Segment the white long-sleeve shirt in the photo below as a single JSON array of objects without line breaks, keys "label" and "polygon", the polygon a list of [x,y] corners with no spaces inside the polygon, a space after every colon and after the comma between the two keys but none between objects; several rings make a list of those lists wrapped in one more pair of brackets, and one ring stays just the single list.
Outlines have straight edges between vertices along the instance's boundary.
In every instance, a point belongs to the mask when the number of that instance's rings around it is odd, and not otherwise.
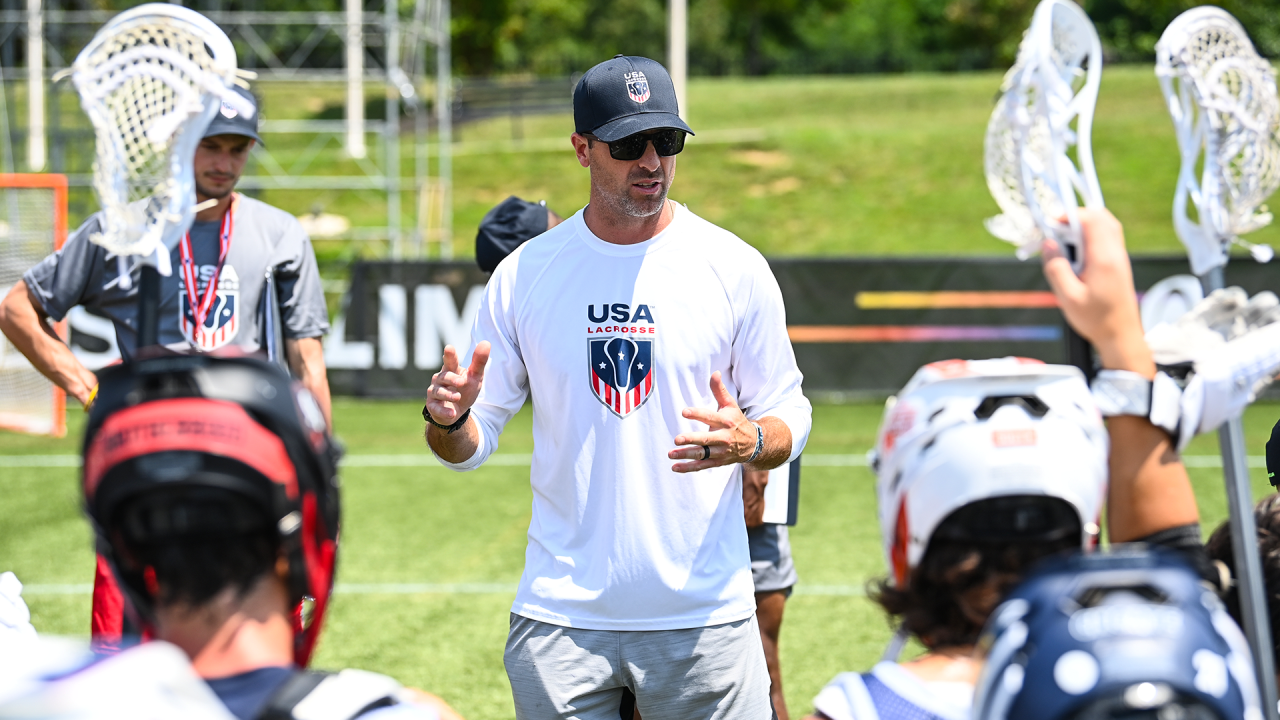
[{"label": "white long-sleeve shirt", "polygon": [[469,460],[449,466],[461,471],[476,468],[497,449],[499,434],[531,393],[533,399],[534,445],[531,472],[533,501],[525,568],[511,612],[552,624],[602,630],[654,630],[702,627],[745,619],[755,612],[740,481],[731,465],[688,474],[673,473],[667,455],[677,434],[708,431],[707,425],[681,417],[685,407],[717,408],[709,378],[717,369],[749,419],[776,416],[790,427],[793,459],[802,451],[811,427],[811,411],[787,334],[781,292],[763,256],[738,238],[674,203],[674,220],[660,235],[630,247],[607,243],[589,231],[580,213],[522,246],[499,265],[488,284],[472,334],[472,346],[487,339],[493,348],[479,398],[471,410],[482,433],[479,448]]}]

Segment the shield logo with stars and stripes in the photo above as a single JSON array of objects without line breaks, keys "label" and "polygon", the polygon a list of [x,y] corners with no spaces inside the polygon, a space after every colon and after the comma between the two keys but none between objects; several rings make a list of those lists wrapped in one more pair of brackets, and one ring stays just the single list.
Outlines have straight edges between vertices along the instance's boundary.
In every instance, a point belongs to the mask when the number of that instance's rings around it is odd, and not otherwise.
[{"label": "shield logo with stars and stripes", "polygon": [[[238,330],[239,301],[240,297],[238,275],[232,265],[225,264],[215,278],[211,277],[215,266],[201,266],[201,274],[206,282],[217,281],[216,293],[203,323],[198,324],[185,287],[185,281],[179,276],[179,326],[182,334],[194,348],[202,352],[209,352],[224,346],[235,338]],[[198,290],[197,298],[202,298],[206,288],[202,285]]]},{"label": "shield logo with stars and stripes", "polygon": [[589,340],[590,376],[592,391],[601,402],[619,417],[625,417],[642,406],[652,393],[654,386],[652,340],[634,340],[623,336],[614,338]]}]

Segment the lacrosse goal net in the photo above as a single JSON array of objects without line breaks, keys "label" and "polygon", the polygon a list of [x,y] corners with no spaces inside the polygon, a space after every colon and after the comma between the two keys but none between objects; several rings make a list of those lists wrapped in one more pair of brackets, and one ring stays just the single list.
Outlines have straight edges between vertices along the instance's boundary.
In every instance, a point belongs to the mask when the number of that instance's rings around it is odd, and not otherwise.
[{"label": "lacrosse goal net", "polygon": [[[67,234],[67,177],[55,174],[0,174],[0,298],[22,279],[22,274],[52,252],[61,248]],[[32,366],[28,361],[4,336],[0,334],[0,428],[22,432],[58,436],[65,436],[65,394]],[[55,326],[60,336],[67,340],[66,321]]]}]

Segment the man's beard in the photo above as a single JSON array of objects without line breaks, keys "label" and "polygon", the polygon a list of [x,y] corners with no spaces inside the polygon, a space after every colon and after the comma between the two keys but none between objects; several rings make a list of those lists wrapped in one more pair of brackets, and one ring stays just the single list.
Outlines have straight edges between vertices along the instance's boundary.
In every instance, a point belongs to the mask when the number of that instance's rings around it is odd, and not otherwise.
[{"label": "man's beard", "polygon": [[[665,175],[662,171],[649,175],[628,179],[619,192],[614,193],[606,191],[594,176],[591,180],[597,195],[613,213],[638,218],[646,218],[662,212],[669,187],[664,183]],[[636,199],[631,194],[632,183],[638,180],[652,180],[657,182],[661,188],[659,194],[642,199]]]},{"label": "man's beard", "polygon": [[202,184],[198,180],[195,182],[197,194],[208,199],[215,199],[219,200],[229,195],[234,189],[234,181],[226,191],[214,191]]}]

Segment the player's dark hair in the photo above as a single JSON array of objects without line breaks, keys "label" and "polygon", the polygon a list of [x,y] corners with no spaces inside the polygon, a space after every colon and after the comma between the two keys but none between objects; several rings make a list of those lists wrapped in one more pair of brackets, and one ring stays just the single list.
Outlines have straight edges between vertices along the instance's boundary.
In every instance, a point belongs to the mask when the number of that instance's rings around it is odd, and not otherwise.
[{"label": "player's dark hair", "polygon": [[199,608],[227,589],[234,589],[238,597],[242,597],[265,575],[274,569],[279,552],[277,536],[261,506],[232,491],[205,487],[147,494],[122,503],[113,526],[113,544],[122,551],[119,558],[133,571],[147,577],[158,606],[181,604]]},{"label": "player's dark hair", "polygon": [[[1259,502],[1254,509],[1258,548],[1261,559],[1267,604],[1267,613],[1273,632],[1273,642],[1280,642],[1280,635],[1276,634],[1276,629],[1280,627],[1280,494],[1272,494]],[[1233,577],[1235,572],[1235,561],[1228,520],[1224,522],[1212,533],[1204,549],[1212,560],[1221,562]],[[1238,582],[1230,582],[1222,597],[1228,611],[1238,624],[1244,625],[1238,590]],[[1280,665],[1280,646],[1275,646],[1272,651],[1276,661]]]},{"label": "player's dark hair", "polygon": [[980,526],[975,528],[975,519],[982,518],[998,521],[1008,516],[1007,509],[998,507],[1006,498],[993,498],[959,508],[939,524],[920,563],[911,573],[906,587],[895,587],[887,577],[871,581],[867,595],[882,607],[890,617],[899,619],[904,629],[931,650],[970,645],[976,642],[990,614],[1036,563],[1045,558],[1059,553],[1080,550],[1081,529],[1072,509],[1062,501],[1048,497],[1041,507],[1050,530],[1037,537],[1010,537],[997,532],[984,537]]}]

